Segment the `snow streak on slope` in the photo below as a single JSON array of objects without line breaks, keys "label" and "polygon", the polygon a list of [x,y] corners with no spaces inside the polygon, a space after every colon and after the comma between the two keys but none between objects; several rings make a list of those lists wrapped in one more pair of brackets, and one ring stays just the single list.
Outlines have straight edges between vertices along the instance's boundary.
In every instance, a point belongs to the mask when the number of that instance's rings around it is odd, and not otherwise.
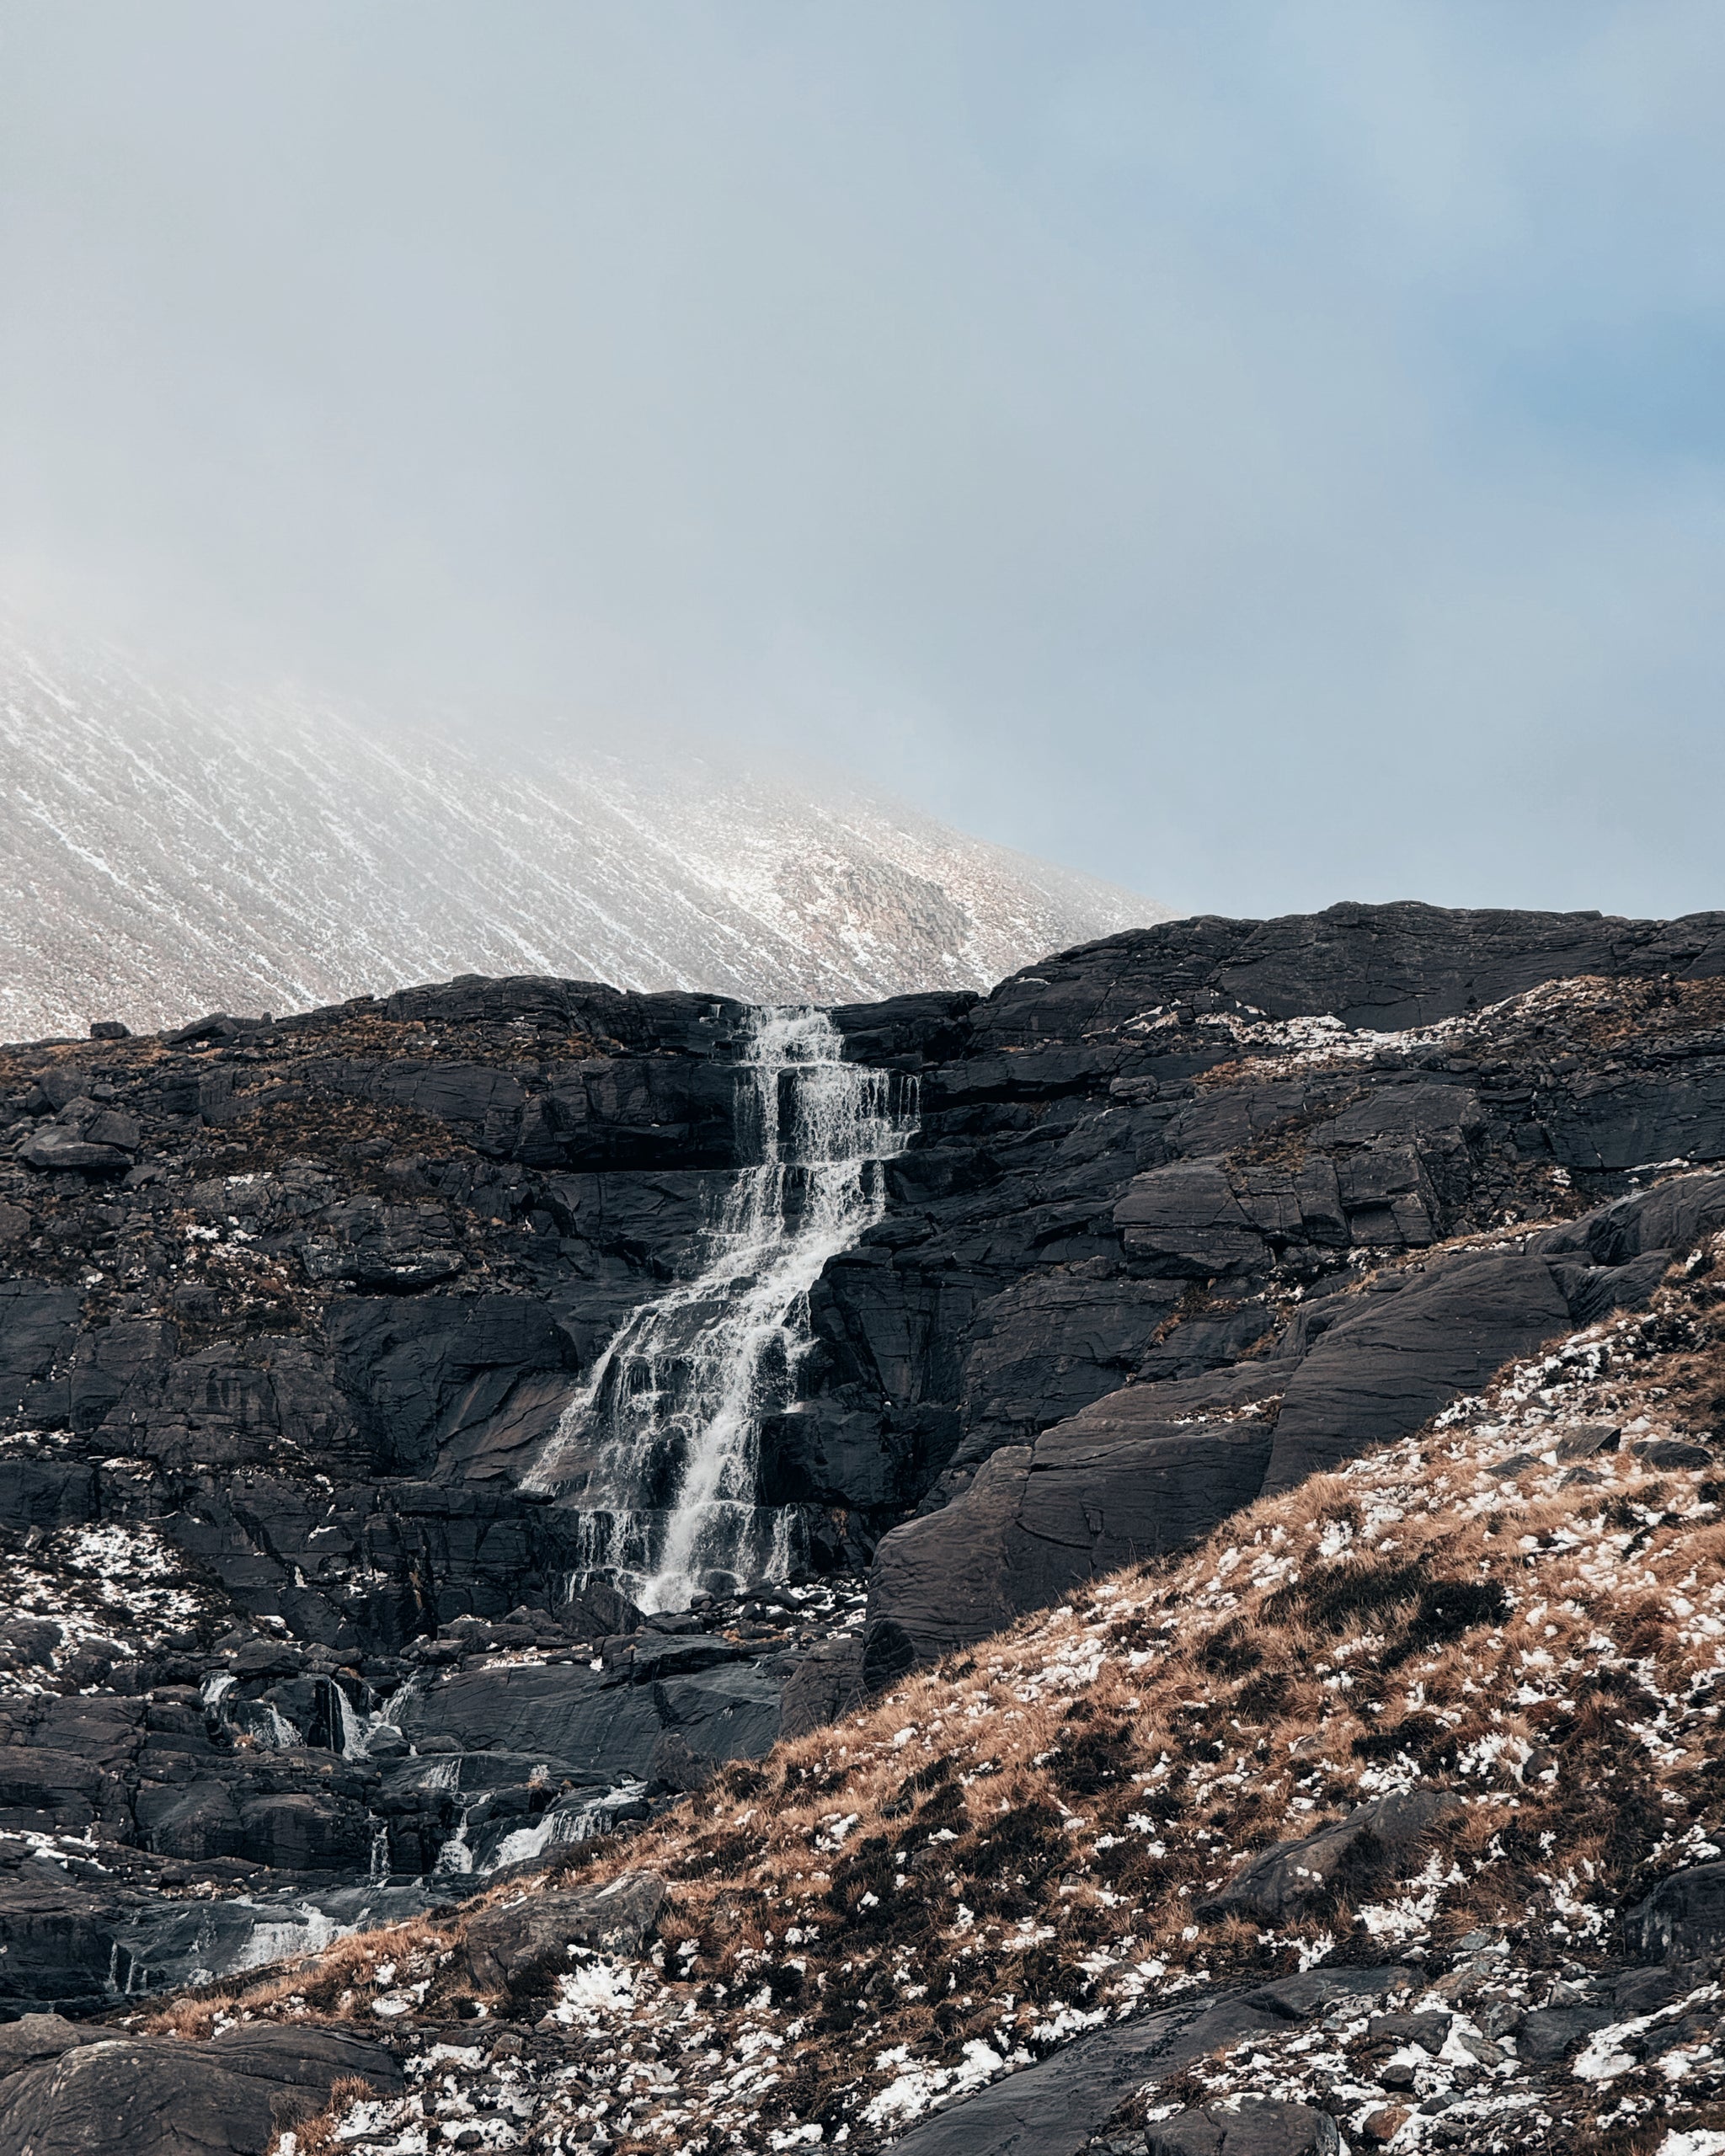
[{"label": "snow streak on slope", "polygon": [[451,974],[542,972],[638,989],[696,987],[760,1002],[842,1002],[927,988],[985,986],[1044,953],[1168,915],[1119,889],[979,842],[825,775],[766,776],[684,750],[536,755],[480,748],[449,733],[392,730],[304,696],[186,689],[102,651],[0,648],[0,1039],[80,1030],[96,1017],[152,1027],[211,1009],[287,1011]]}]

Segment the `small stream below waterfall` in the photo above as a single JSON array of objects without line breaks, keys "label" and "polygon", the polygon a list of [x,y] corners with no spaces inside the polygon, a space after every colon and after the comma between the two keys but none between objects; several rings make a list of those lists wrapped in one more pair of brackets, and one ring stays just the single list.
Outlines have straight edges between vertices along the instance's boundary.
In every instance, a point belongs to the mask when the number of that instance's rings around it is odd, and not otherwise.
[{"label": "small stream below waterfall", "polygon": [[[196,1986],[318,1950],[356,1930],[401,1923],[481,1889],[494,1876],[542,1860],[555,1848],[612,1831],[621,1820],[645,1815],[647,1785],[628,1774],[546,1796],[537,1813],[523,1817],[518,1806],[498,1805],[499,1761],[494,1753],[450,1752],[399,1758],[385,1753],[385,1771],[426,1791],[446,1792],[459,1808],[435,1864],[426,1873],[391,1873],[387,1820],[374,1815],[370,1863],[363,1880],[303,1890],[159,1903],[118,1931],[111,1957],[107,1988],[116,1997],[139,1996],[168,1987]],[[393,1730],[422,1678],[409,1678],[380,1710],[356,1709],[339,1682],[322,1679],[315,1742],[352,1760],[366,1759],[377,1732]],[[260,1752],[287,1752],[305,1746],[307,1737],[272,1702],[240,1698],[232,1675],[216,1673],[202,1687],[201,1703],[211,1719]]]},{"label": "small stream below waterfall", "polygon": [[807,1298],[825,1267],[883,1215],[885,1197],[883,1162],[905,1150],[916,1126],[916,1081],[845,1061],[842,1035],[825,1011],[767,1008],[756,1012],[742,1045],[738,1139],[745,1159],[708,1230],[702,1269],[633,1312],[605,1348],[531,1479],[536,1487],[560,1489],[582,1509],[583,1577],[612,1580],[647,1612],[683,1609],[698,1591],[729,1593],[752,1578],[783,1579],[800,1561],[796,1512],[758,1504],[759,1433],[762,1419],[794,1398],[798,1366],[810,1345]]},{"label": "small stream below waterfall", "polygon": [[[207,1983],[318,1950],[353,1932],[405,1922],[461,1899],[516,1865],[536,1864],[558,1845],[581,1842],[645,1811],[646,1785],[626,1777],[612,1785],[564,1793],[532,1819],[505,1815],[489,1819],[483,1788],[467,1797],[432,1870],[423,1875],[392,1875],[387,1867],[387,1828],[377,1822],[369,1876],[362,1881],[298,1891],[159,1903],[117,1933],[109,1975],[109,1989],[121,1997]],[[409,1762],[407,1771],[422,1770],[424,1785],[460,1792],[467,1761],[459,1754]],[[483,1778],[486,1754],[473,1758]]]}]

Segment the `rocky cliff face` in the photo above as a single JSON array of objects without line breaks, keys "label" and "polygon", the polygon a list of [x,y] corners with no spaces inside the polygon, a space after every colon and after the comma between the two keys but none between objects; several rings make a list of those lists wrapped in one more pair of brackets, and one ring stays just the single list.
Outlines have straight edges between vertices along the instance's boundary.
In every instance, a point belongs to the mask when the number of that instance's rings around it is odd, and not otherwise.
[{"label": "rocky cliff face", "polygon": [[8,1620],[0,1630],[0,2004],[92,2009],[126,1990],[238,1967],[360,1923],[435,1908],[691,1784],[1124,1564],[1201,1538],[1228,1513],[1425,1424],[1508,1362],[1651,1299],[1674,1253],[1722,1225],[1725,1135],[1725,915],[1662,925],[1402,906],[1257,924],[1201,919],[1110,937],[1017,975],[987,998],[946,992],[833,1011],[850,1059],[889,1074],[915,1118],[857,1241],[825,1264],[808,1299],[806,1340],[753,1433],[756,1500],[791,1523],[798,1571],[648,1619],[600,1587],[570,1593],[590,1549],[559,1422],[622,1324],[711,1262],[713,1225],[745,1161],[748,1013],[734,1001],[536,979],[457,981],[270,1023],[216,1017],[174,1033],[0,1052],[0,1550]]}]

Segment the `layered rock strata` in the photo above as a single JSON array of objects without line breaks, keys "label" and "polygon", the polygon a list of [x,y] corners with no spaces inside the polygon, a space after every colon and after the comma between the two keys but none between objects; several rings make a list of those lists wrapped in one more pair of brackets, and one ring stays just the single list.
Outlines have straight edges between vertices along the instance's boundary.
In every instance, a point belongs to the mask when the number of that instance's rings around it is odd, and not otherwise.
[{"label": "layered rock strata", "polygon": [[832,1013],[852,1059],[916,1081],[919,1128],[885,1169],[880,1214],[815,1283],[791,1403],[758,1431],[761,1502],[793,1512],[809,1574],[655,1618],[571,1591],[584,1545],[569,1492],[527,1487],[583,1379],[629,1314],[696,1269],[739,1157],[741,1006],[556,981],[465,979],[274,1022],[215,1016],[169,1035],[13,1047],[0,1062],[0,1550],[8,1616],[0,1632],[0,2007],[73,2009],[452,1897],[667,1794],[1114,1566],[1199,1536],[1230,1510],[1423,1422],[1508,1359],[1651,1294],[1674,1252],[1719,1221],[1725,1145],[1725,915],[1658,924],[1397,906],[1256,924],[1199,919],[1109,938],[1019,974],[988,997],[925,995]]}]

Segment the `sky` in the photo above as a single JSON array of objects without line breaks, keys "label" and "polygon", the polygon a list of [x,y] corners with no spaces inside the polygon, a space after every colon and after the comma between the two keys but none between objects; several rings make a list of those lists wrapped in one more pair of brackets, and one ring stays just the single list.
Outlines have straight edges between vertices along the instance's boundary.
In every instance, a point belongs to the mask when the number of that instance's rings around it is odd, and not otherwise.
[{"label": "sky", "polygon": [[1110,878],[1183,910],[1270,914],[1354,898],[1669,913],[1725,905],[1725,10],[1714,0],[0,0],[0,593],[220,667],[302,678],[404,714],[457,706],[494,727],[678,728],[767,760],[792,749],[841,765],[969,831]]}]

